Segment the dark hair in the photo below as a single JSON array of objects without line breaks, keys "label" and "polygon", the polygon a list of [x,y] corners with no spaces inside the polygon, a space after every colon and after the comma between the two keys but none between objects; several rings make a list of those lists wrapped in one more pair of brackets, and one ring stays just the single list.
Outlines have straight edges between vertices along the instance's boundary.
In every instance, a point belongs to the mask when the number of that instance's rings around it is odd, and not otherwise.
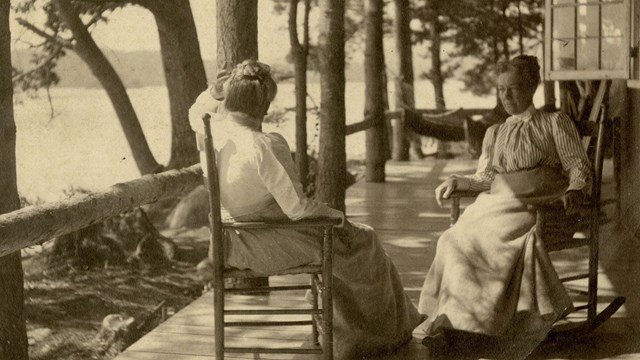
[{"label": "dark hair", "polygon": [[229,111],[236,111],[244,113],[256,118],[261,119],[265,114],[269,105],[274,98],[277,92],[277,86],[271,75],[270,67],[255,60],[245,60],[233,69],[224,85],[224,102],[225,108]]},{"label": "dark hair", "polygon": [[535,88],[541,83],[540,70],[540,66],[537,57],[529,55],[520,55],[510,60],[498,62],[496,69],[497,75],[511,71],[521,74],[527,85],[532,86],[530,87]]}]

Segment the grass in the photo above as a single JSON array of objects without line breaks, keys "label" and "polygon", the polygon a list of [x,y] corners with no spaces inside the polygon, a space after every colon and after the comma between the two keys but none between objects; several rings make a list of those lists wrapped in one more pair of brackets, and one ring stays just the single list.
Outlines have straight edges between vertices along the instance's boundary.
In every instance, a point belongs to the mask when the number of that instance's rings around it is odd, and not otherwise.
[{"label": "grass", "polygon": [[[160,322],[162,307],[170,313],[179,310],[201,295],[203,287],[196,276],[195,265],[207,255],[208,231],[203,229],[164,234],[173,239],[179,247],[180,261],[174,261],[171,265],[161,269],[146,269],[129,265],[89,269],[77,269],[66,263],[49,264],[46,245],[41,251],[34,251],[23,257],[26,320],[29,339],[29,353],[32,360],[112,359],[121,350]],[[121,314],[125,317],[133,317],[134,321],[129,327],[128,336],[113,343],[105,343],[97,338],[103,319],[109,314]]]}]

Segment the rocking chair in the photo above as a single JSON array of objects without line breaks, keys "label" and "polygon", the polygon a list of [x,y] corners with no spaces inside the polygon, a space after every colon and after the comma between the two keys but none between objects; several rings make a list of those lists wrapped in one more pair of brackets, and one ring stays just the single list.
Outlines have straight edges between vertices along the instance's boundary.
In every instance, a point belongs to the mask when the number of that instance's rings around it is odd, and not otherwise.
[{"label": "rocking chair", "polygon": [[[586,335],[610,318],[625,302],[625,297],[617,297],[601,311],[597,312],[598,294],[599,230],[601,206],[601,189],[604,152],[611,138],[612,130],[612,121],[606,117],[606,97],[608,90],[608,81],[602,81],[598,89],[588,121],[575,124],[582,138],[593,170],[592,175],[591,190],[580,214],[588,214],[579,218],[567,216],[562,203],[557,201],[538,207],[535,229],[537,237],[542,239],[548,252],[556,251],[580,247],[589,247],[588,272],[561,278],[562,283],[588,278],[587,292],[568,288],[569,293],[576,293],[587,298],[586,304],[574,307],[574,312],[587,310],[586,320],[578,323],[556,324],[548,336],[549,340],[558,340]],[[474,198],[480,193],[468,191],[453,191],[449,197],[452,201],[450,216],[452,226],[460,215],[460,200],[464,198]]]}]

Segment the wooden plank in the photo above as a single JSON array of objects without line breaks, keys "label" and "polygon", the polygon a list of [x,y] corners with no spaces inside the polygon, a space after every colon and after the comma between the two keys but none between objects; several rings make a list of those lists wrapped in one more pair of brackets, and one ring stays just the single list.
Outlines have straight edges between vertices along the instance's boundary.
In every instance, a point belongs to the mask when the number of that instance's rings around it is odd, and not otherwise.
[{"label": "wooden plank", "polygon": [[[431,175],[433,163],[392,163],[387,172],[395,180],[384,184],[357,183],[347,190],[347,199],[349,219],[374,226],[386,252],[395,263],[408,296],[416,305],[429,264],[434,256],[436,241],[442,230],[448,227],[448,209],[434,206],[433,188],[440,182],[441,172],[473,169],[457,164],[440,169]],[[213,298],[211,292],[204,295],[166,321],[119,356],[116,360],[134,360],[165,359],[188,360],[214,359]],[[247,327],[226,329],[226,344],[250,346],[274,346],[288,339],[301,346],[310,340],[310,326],[294,327],[273,327],[265,328]],[[257,309],[273,307],[290,308],[309,305],[304,300],[304,290],[262,296],[242,295],[236,294],[228,296],[226,308],[233,309],[250,306]],[[398,360],[428,359],[427,349],[416,340],[396,352],[375,359]],[[296,282],[307,283],[306,275],[273,277],[269,279],[272,285],[288,284]],[[317,356],[263,354],[258,357],[262,359],[321,359]],[[254,358],[252,354],[226,354],[227,359],[243,359]]]},{"label": "wooden plank", "polygon": [[[151,332],[140,340],[128,348],[126,352],[152,352],[168,354],[176,354],[206,356],[212,356],[215,352],[215,342],[213,336],[209,336],[189,334],[188,336],[181,336],[169,333]],[[311,346],[310,337],[309,341],[297,340],[284,337],[280,337],[268,339],[255,337],[239,337],[227,336],[225,339],[225,346],[245,346],[268,347],[272,348],[281,347],[289,347],[302,348]],[[269,359],[277,359],[284,360],[293,358],[293,355],[287,354],[261,354],[260,358]],[[253,354],[236,354],[237,358],[250,359],[254,359]]]}]

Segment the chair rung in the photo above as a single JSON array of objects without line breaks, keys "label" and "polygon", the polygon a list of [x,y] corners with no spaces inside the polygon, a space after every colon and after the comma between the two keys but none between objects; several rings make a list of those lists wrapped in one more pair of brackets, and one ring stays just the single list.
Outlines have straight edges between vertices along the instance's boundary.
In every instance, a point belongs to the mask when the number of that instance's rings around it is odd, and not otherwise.
[{"label": "chair rung", "polygon": [[566,277],[560,279],[562,283],[563,282],[566,282],[575,280],[584,279],[589,277],[589,274],[577,274],[579,275],[575,275]]},{"label": "chair rung", "polygon": [[304,290],[311,289],[311,285],[294,285],[290,286],[285,286],[263,287],[239,288],[225,289],[224,292],[227,293],[249,293],[277,291],[285,291],[300,290]]},{"label": "chair rung", "polygon": [[580,305],[582,306],[578,306],[574,307],[574,311],[580,311],[588,308],[588,305]]},{"label": "chair rung", "polygon": [[239,347],[225,347],[223,352],[234,353],[270,353],[275,354],[279,353],[286,354],[322,354],[322,349],[300,348],[261,348]]},{"label": "chair rung", "polygon": [[590,246],[590,239],[571,239],[573,240],[561,241],[550,244],[544,244],[548,252],[553,252],[563,250],[577,248],[575,247]]},{"label": "chair rung", "polygon": [[575,289],[569,288],[566,290],[571,293],[577,294],[585,296],[588,296],[589,294],[589,292],[587,291]]},{"label": "chair rung", "polygon": [[311,315],[318,314],[322,314],[323,310],[319,309],[316,310],[312,309],[261,309],[257,310],[225,310],[224,313],[226,315],[264,315],[271,314],[294,315],[304,315],[306,314]]},{"label": "chair rung", "polygon": [[291,326],[312,325],[314,321],[308,320],[310,321],[256,321],[234,322],[224,322],[225,327],[228,326],[239,326],[237,327],[244,326]]},{"label": "chair rung", "polygon": [[318,274],[322,273],[322,266],[318,265],[305,265],[297,267],[281,270],[276,272],[262,273],[257,272],[250,270],[243,270],[230,268],[225,270],[223,274],[223,278],[248,278],[263,277],[285,275],[313,274]]}]

